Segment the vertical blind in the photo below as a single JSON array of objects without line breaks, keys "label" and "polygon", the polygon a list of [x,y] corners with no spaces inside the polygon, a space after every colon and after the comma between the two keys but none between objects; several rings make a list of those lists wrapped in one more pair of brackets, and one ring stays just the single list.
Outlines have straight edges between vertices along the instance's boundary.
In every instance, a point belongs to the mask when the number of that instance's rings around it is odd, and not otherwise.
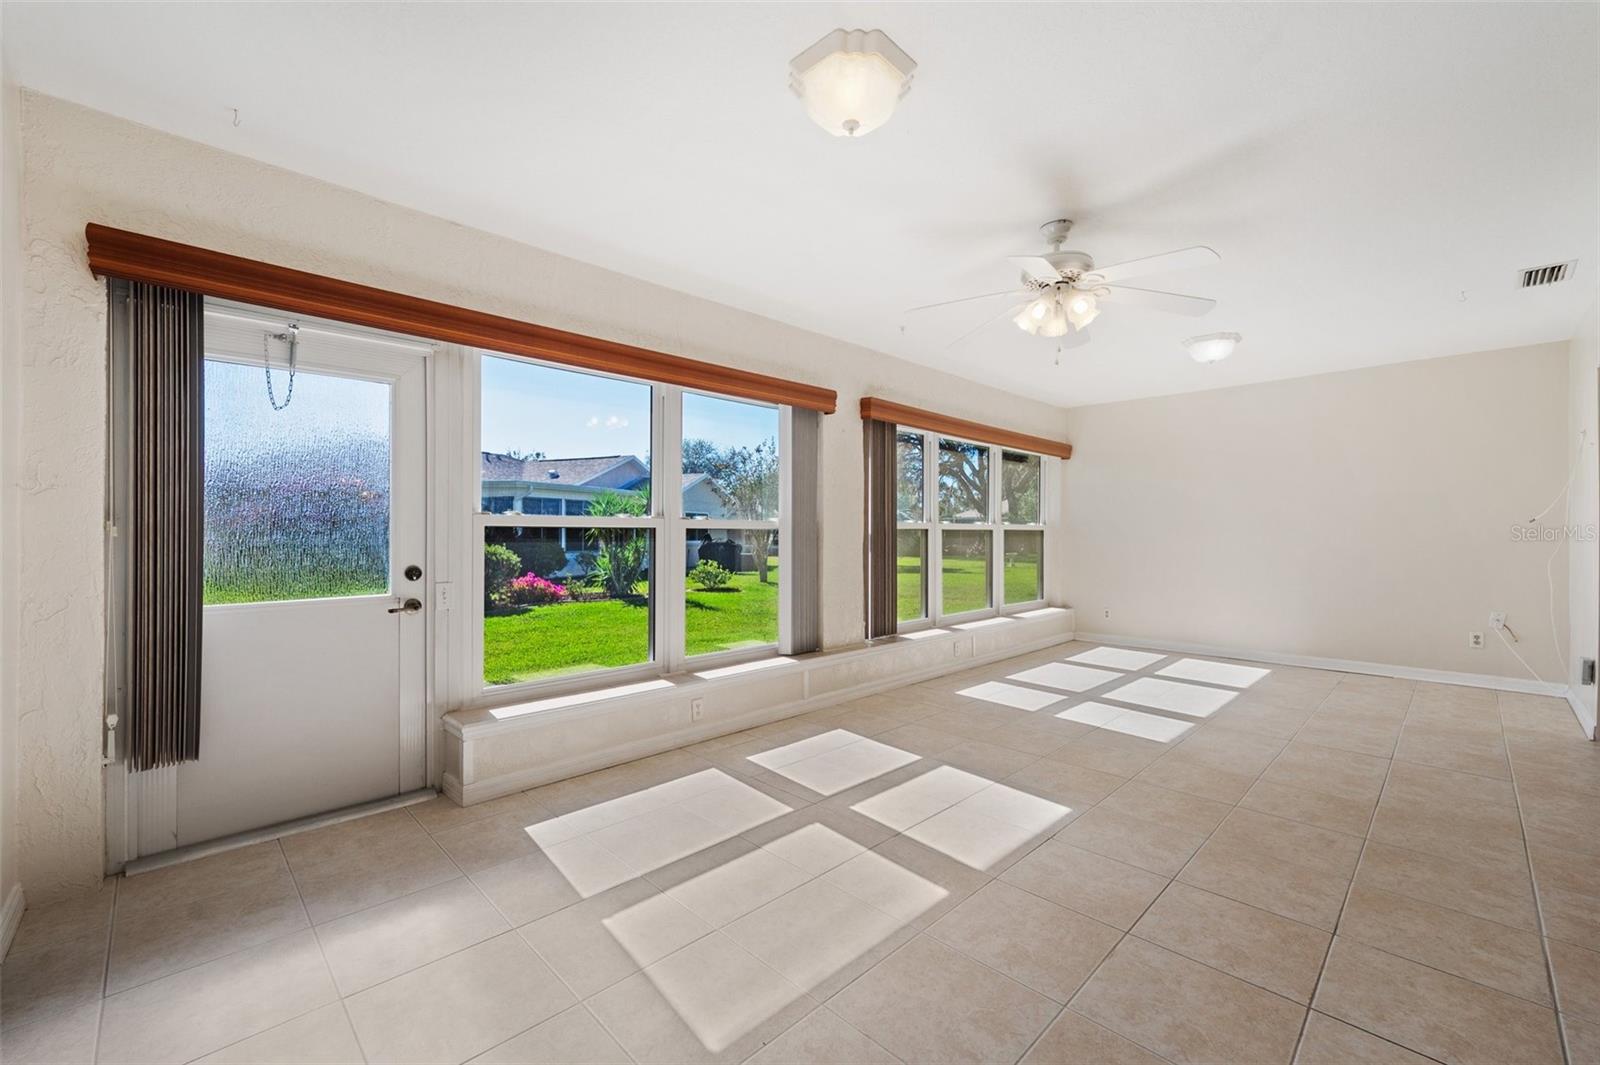
[{"label": "vertical blind", "polygon": [[790,621],[787,644],[779,650],[786,654],[800,654],[818,651],[822,647],[820,525],[820,432],[822,415],[818,411],[793,408],[791,418],[791,456],[790,481],[791,543],[781,545],[785,565],[792,567]]},{"label": "vertical blind", "polygon": [[199,758],[204,511],[203,506],[203,296],[147,282],[110,281],[110,347],[115,375],[126,381],[128,399],[119,442],[126,456],[119,468],[125,483],[113,487],[121,512],[114,515],[123,581],[120,598],[123,645],[120,714],[129,769],[143,770]]},{"label": "vertical blind", "polygon": [[868,639],[892,635],[897,631],[896,514],[896,423],[866,417],[863,421],[864,433],[866,511],[865,574],[866,627]]}]

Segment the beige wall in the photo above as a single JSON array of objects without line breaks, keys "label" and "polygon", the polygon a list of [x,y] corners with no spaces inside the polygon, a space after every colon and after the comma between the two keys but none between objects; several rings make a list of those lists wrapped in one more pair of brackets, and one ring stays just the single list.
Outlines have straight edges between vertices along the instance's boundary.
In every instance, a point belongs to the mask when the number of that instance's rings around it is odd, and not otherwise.
[{"label": "beige wall", "polygon": [[[1565,524],[1574,531],[1568,547],[1570,648],[1568,658],[1571,698],[1592,733],[1596,724],[1596,687],[1580,685],[1580,659],[1600,654],[1600,544],[1594,538],[1600,531],[1600,424],[1597,420],[1597,400],[1600,396],[1600,300],[1589,309],[1569,347],[1569,442],[1580,457],[1572,480],[1570,505]],[[1580,453],[1577,448],[1578,433],[1585,433]]]},{"label": "beige wall", "polygon": [[[95,883],[102,868],[102,801],[99,760],[104,597],[99,501],[103,493],[105,379],[105,294],[86,269],[82,227],[94,221],[661,350],[822,384],[839,390],[839,413],[823,422],[824,641],[833,648],[861,639],[861,432],[856,407],[860,395],[875,394],[981,421],[993,418],[1026,432],[1060,437],[1064,411],[506,240],[49,98],[24,93],[22,134],[27,258],[23,334],[21,460],[23,466],[20,693],[27,713],[18,736],[26,804],[20,822],[24,877],[31,898]],[[1051,601],[1060,600],[1060,566],[1056,566]]]},{"label": "beige wall", "polygon": [[[1552,638],[1545,570],[1553,545],[1513,541],[1512,531],[1555,497],[1567,467],[1567,344],[1471,354],[1185,395],[1073,409],[1068,423],[1075,454],[1067,470],[1067,600],[1077,610],[1078,630],[1289,654],[1529,679],[1488,627],[1488,612],[1502,609],[1522,641],[1517,648],[1545,681],[1562,682],[1553,640],[1566,641],[1566,554],[1555,558],[1557,634]],[[1487,648],[1468,649],[1468,631],[1485,631]]]},{"label": "beige wall", "polygon": [[[16,89],[0,76],[0,908],[8,904],[21,885],[17,841],[18,792],[17,731],[19,714],[14,666],[18,641],[16,600],[18,481],[16,470],[20,349],[21,246],[20,233],[20,98]],[[0,925],[0,940],[6,931]],[[7,943],[0,941],[1,954]]]}]

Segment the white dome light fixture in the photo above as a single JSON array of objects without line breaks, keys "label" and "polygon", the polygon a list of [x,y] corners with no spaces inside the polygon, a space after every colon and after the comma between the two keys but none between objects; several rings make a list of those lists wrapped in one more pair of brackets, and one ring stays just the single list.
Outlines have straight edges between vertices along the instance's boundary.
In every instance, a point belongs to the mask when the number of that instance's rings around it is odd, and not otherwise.
[{"label": "white dome light fixture", "polygon": [[1240,334],[1235,332],[1220,332],[1188,338],[1182,342],[1184,346],[1195,361],[1202,364],[1209,364],[1217,362],[1229,356],[1242,338]]},{"label": "white dome light fixture", "polygon": [[899,99],[908,92],[916,65],[882,30],[847,30],[840,28],[829,33],[790,61],[790,87],[804,102],[809,117],[833,136],[859,137],[887,123]]}]

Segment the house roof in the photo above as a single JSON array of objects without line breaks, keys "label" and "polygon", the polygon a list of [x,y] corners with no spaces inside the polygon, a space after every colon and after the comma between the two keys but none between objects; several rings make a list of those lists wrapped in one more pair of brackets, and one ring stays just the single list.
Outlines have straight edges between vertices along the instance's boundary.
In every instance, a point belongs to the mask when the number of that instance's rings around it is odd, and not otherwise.
[{"label": "house roof", "polygon": [[501,481],[521,481],[576,486],[584,485],[619,465],[629,461],[643,465],[634,455],[616,455],[566,458],[537,458],[521,459],[501,453],[482,452],[482,476],[484,480]]}]

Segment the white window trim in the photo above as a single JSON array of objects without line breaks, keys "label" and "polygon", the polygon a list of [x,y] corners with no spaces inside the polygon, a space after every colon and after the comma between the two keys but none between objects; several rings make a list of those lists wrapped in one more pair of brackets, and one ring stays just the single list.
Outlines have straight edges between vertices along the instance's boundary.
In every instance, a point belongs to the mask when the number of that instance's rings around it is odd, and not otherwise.
[{"label": "white window trim", "polygon": [[[681,673],[701,671],[776,656],[789,645],[792,567],[782,565],[782,546],[790,542],[791,512],[792,407],[572,367],[479,349],[466,349],[464,375],[471,413],[464,437],[467,447],[468,558],[460,570],[470,575],[469,600],[463,613],[468,619],[468,652],[461,676],[462,706],[491,707]],[[531,528],[644,528],[654,533],[651,580],[651,661],[505,685],[487,685],[483,678],[484,529],[497,526]],[[493,514],[482,511],[481,366],[484,357],[512,358],[555,370],[592,374],[651,387],[651,512],[641,517],[603,517],[555,515]],[[778,641],[691,656],[685,653],[686,599],[682,590],[660,594],[660,589],[681,589],[682,582],[662,579],[661,574],[679,558],[690,529],[775,530],[779,538]],[[778,520],[761,521],[714,518],[687,518],[681,514],[683,397],[687,393],[775,408],[779,415],[780,508]]]},{"label": "white window trim", "polygon": [[[1018,603],[1005,603],[1004,537],[1007,532],[1039,531],[1047,539],[1049,530],[1044,519],[1048,516],[1050,457],[1034,452],[898,425],[895,432],[917,435],[923,442],[923,521],[896,521],[896,532],[919,530],[925,532],[925,612],[922,618],[897,621],[897,631],[902,633],[971,622],[1040,608],[1048,604],[1048,595]],[[983,447],[989,451],[988,521],[973,523],[946,522],[939,519],[939,441],[946,440]],[[942,541],[945,531],[978,531],[990,534],[990,602],[986,607],[955,613],[943,612]],[[1040,494],[1038,523],[1014,524],[999,520],[1003,490],[1003,454],[1008,451],[1039,457]],[[1045,582],[1045,551],[1041,550],[1041,587]]]}]

